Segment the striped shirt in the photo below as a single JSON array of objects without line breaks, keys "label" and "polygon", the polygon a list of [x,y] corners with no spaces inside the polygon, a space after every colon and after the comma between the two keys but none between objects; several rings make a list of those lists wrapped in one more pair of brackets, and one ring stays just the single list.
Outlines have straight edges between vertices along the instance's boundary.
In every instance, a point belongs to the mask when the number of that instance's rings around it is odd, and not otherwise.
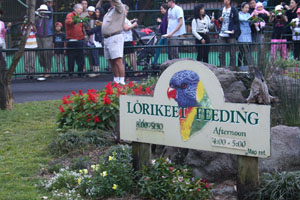
[{"label": "striped shirt", "polygon": [[[26,42],[25,48],[31,49],[39,47],[37,46],[36,33],[32,30],[34,29],[32,29]],[[26,30],[22,33],[25,34]]]}]

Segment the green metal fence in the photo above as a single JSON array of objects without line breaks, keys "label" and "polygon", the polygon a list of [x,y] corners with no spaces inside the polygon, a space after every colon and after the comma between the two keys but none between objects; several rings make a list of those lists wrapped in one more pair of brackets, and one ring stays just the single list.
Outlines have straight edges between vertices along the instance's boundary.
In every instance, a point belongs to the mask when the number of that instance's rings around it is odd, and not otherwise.
[{"label": "green metal fence", "polygon": [[[197,48],[202,47],[208,50],[209,48],[208,59],[208,63],[214,65],[219,66],[221,65],[220,54],[225,53],[225,66],[229,66],[232,58],[235,67],[245,65],[245,58],[241,59],[242,48],[247,46],[248,52],[251,56],[251,64],[249,61],[246,65],[256,65],[262,59],[269,59],[284,58],[283,52],[286,47],[286,58],[293,58],[293,43],[289,42],[281,43],[272,43],[268,42],[264,43],[254,43],[244,44],[240,43],[228,44],[217,44],[219,43],[201,45],[189,44],[183,44],[187,41],[183,39],[178,46],[171,46],[167,45],[163,46],[140,46],[130,47],[135,49],[137,63],[138,65],[138,71],[143,72],[157,70],[152,63],[157,49],[161,50],[158,60],[158,65],[167,61],[168,57],[167,48],[170,52],[170,48],[178,48],[179,52],[179,58],[188,58],[197,59]],[[45,51],[53,52],[54,49],[36,49],[32,50],[36,53],[35,59],[30,62],[34,65],[34,73],[26,73],[25,68],[31,66],[24,66],[24,57],[21,58],[14,75],[16,76],[33,75],[37,76],[44,73],[43,69],[39,63],[38,58],[38,52]],[[111,70],[106,59],[104,57],[102,48],[98,48],[99,52],[100,69],[100,73],[111,73]],[[62,64],[56,65],[56,61],[53,55],[52,62],[51,74],[55,75],[66,74],[70,73],[62,71]],[[85,55],[85,69],[83,73],[90,74],[88,73],[93,73],[88,57],[89,51],[93,48],[85,48],[87,55]],[[6,55],[7,66],[10,66],[13,56],[17,49],[8,49],[3,51]],[[129,73],[133,72],[132,68],[130,64],[129,58],[125,56],[124,61],[126,67],[126,71]],[[66,69],[68,69],[68,62],[67,55],[65,55],[65,61]],[[75,66],[74,73],[78,72],[76,64]],[[274,45],[277,45],[275,55],[274,52]],[[273,54],[271,52],[273,48]],[[232,50],[234,54],[231,54]]]}]

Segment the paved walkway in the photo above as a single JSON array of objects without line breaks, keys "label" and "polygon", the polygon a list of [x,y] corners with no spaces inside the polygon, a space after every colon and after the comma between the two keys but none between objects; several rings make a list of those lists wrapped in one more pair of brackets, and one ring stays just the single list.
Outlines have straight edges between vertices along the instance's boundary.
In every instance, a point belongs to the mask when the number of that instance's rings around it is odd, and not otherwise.
[{"label": "paved walkway", "polygon": [[[89,89],[95,89],[99,90],[103,88],[108,82],[112,80],[112,75],[101,75],[100,77],[94,78],[58,78],[56,77],[47,79],[46,81],[42,81],[21,79],[13,80],[12,83],[12,89],[14,97],[16,103],[21,103],[35,101],[55,100],[60,99],[65,95],[70,95],[72,91],[76,91],[77,93],[80,88],[84,93]],[[139,81],[143,77],[134,78],[130,77],[129,80]]]}]

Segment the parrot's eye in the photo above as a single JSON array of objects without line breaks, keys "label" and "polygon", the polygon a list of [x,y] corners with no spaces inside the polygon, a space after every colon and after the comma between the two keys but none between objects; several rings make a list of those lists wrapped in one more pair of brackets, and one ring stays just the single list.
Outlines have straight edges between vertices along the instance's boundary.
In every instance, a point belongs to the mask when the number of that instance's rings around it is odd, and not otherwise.
[{"label": "parrot's eye", "polygon": [[187,87],[187,86],[184,82],[182,85],[181,83],[181,88],[184,89],[188,88]]}]

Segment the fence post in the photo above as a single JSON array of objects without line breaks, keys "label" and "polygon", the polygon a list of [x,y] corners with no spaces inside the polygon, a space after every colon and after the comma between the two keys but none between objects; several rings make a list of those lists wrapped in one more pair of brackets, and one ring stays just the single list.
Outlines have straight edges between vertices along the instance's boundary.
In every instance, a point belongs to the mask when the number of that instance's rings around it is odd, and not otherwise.
[{"label": "fence post", "polygon": [[243,200],[247,194],[256,190],[259,184],[259,175],[258,162],[258,158],[256,157],[238,156],[237,159],[238,166],[237,185],[238,198],[239,200]]},{"label": "fence post", "polygon": [[133,142],[132,145],[133,167],[136,171],[137,171],[142,169],[144,165],[146,165],[150,164],[151,158],[151,144],[135,142]]}]

